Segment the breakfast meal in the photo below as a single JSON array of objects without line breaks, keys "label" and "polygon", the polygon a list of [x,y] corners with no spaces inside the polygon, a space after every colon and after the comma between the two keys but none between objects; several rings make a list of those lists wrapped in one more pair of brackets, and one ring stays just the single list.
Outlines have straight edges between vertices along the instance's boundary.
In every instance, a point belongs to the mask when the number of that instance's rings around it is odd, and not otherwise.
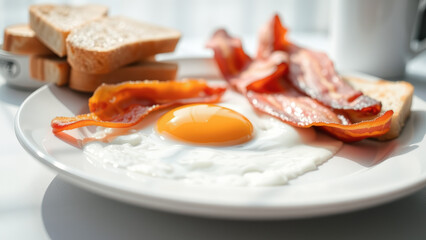
[{"label": "breakfast meal", "polygon": [[88,101],[89,112],[74,116],[59,116],[51,121],[52,132],[59,138],[71,130],[92,126],[86,139],[79,142],[88,160],[95,165],[122,171],[129,175],[146,176],[194,184],[237,186],[274,186],[287,184],[290,180],[316,169],[337,153],[343,144],[369,139],[388,140],[398,137],[410,113],[413,91],[412,85],[405,82],[371,81],[360,78],[339,76],[327,54],[301,47],[289,41],[286,36],[287,31],[277,14],[261,30],[257,54],[253,58],[244,51],[241,40],[232,36],[224,29],[217,30],[206,44],[213,51],[215,62],[224,79],[208,80],[194,78],[176,80],[177,64],[155,61],[155,54],[174,51],[181,34],[176,30],[140,22],[124,17],[109,17],[106,7],[94,5],[76,7],[63,5],[35,5],[30,8],[30,25],[35,34],[54,54],[26,53],[31,55],[31,76],[42,81],[53,82],[81,92],[94,92]]},{"label": "breakfast meal", "polygon": [[[343,78],[337,74],[331,61],[325,54],[302,48],[288,41],[285,36],[287,31],[282,25],[279,17],[275,16],[262,30],[259,49],[256,58],[252,58],[245,53],[240,40],[232,37],[224,30],[218,30],[206,45],[214,51],[214,58],[226,82],[233,89],[228,89],[214,81],[205,81],[197,79],[174,81],[136,81],[100,86],[89,100],[90,113],[71,117],[56,117],[51,124],[54,133],[60,135],[63,131],[88,126],[98,126],[94,140],[82,146],[90,162],[104,166],[122,169],[131,173],[198,184],[220,184],[236,186],[272,186],[285,184],[290,180],[314,169],[329,159],[340,149],[342,142],[353,142],[368,138],[387,140],[398,136],[410,112],[413,91],[413,87],[406,82],[370,81],[354,78]],[[314,128],[327,133],[335,139],[316,132]]]},{"label": "breakfast meal", "polygon": [[[352,80],[346,81],[337,74],[331,61],[326,54],[302,48],[288,41],[285,36],[287,31],[282,25],[279,17],[275,16],[262,30],[258,53],[256,59],[251,59],[244,51],[240,40],[232,37],[224,30],[218,30],[207,45],[214,50],[216,62],[226,80],[238,91],[246,96],[255,109],[280,119],[284,122],[294,126],[303,128],[315,126],[340,140],[347,142],[353,142],[368,138],[377,138],[383,140],[387,140],[397,137],[410,112],[413,90],[411,84],[405,82],[391,83],[383,80],[378,82],[371,82],[369,86],[375,86],[381,90],[361,92],[356,88],[365,89],[366,84],[357,84]],[[351,84],[357,85],[354,89]]]},{"label": "breakfast meal", "polygon": [[342,142],[316,132],[313,128],[299,129],[283,123],[277,119],[254,112],[245,98],[234,91],[226,90],[220,99],[215,99],[215,102],[199,103],[200,99],[194,104],[188,104],[175,108],[164,108],[149,114],[138,124],[134,125],[129,132],[119,128],[98,128],[95,135],[98,141],[91,141],[83,146],[83,150],[89,162],[97,166],[102,166],[108,169],[123,170],[125,174],[139,178],[146,176],[192,184],[210,186],[231,186],[235,187],[256,186],[280,186],[286,184],[293,179],[315,169],[336,154],[342,145]]},{"label": "breakfast meal", "polygon": [[149,114],[153,111],[177,105],[201,102],[209,103],[218,102],[226,89],[222,87],[214,87],[207,84],[207,82],[195,79],[189,79],[184,81],[157,81],[151,80],[126,82],[114,85],[110,85],[104,84],[97,88],[93,95],[89,100],[89,108],[91,113],[79,115],[75,117],[58,117],[52,120],[51,124],[54,133],[81,127],[94,125],[98,126],[114,128],[126,128],[134,126],[145,118]]},{"label": "breakfast meal", "polygon": [[65,86],[77,91],[86,92],[92,92],[103,83],[119,83],[124,81],[145,79],[160,80],[172,80],[176,78],[177,67],[175,63],[158,62],[154,59],[156,54],[174,51],[181,34],[176,30],[137,21],[123,17],[108,17],[108,8],[100,5],[86,5],[78,6],[55,4],[40,4],[29,7],[30,20],[28,24],[12,25],[5,29],[3,49],[13,54],[23,54],[29,57],[29,71],[32,79],[48,83],[54,83],[59,86]]},{"label": "breakfast meal", "polygon": [[124,169],[132,173],[180,181],[195,184],[213,184],[239,186],[272,186],[286,184],[289,180],[315,169],[338,151],[343,143],[323,135],[319,135],[312,129],[296,129],[278,120],[262,114],[256,114],[244,97],[220,84],[209,83],[198,79],[176,81],[136,81],[110,85],[101,85],[89,100],[90,113],[71,117],[58,117],[52,120],[53,131],[60,137],[64,131],[87,126],[100,126],[93,136],[97,141],[92,141],[82,146],[89,161],[97,165]]}]

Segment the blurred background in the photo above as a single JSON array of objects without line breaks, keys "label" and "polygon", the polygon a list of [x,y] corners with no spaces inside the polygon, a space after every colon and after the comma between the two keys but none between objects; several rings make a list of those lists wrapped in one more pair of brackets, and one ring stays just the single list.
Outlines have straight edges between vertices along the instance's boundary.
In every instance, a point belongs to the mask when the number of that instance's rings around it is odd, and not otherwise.
[{"label": "blurred background", "polygon": [[208,38],[214,30],[220,27],[225,27],[234,35],[246,37],[256,35],[259,27],[272,17],[273,13],[279,13],[286,25],[294,32],[309,31],[327,32],[330,12],[330,0],[213,0],[106,0],[102,1],[74,0],[0,0],[0,29],[12,24],[28,22],[28,5],[42,3],[63,3],[74,4],[99,3],[108,6],[110,10],[110,15],[125,15],[139,20],[151,22],[178,29],[182,32],[185,39],[192,38]]},{"label": "blurred background", "polygon": [[[329,41],[332,30],[331,24],[332,8],[336,3],[345,0],[102,0],[0,0],[0,32],[8,25],[28,22],[28,7],[33,4],[46,3],[63,3],[77,5],[91,3],[103,4],[109,7],[109,15],[124,15],[139,20],[174,28],[182,31],[182,37],[174,54],[181,56],[207,55],[212,53],[204,48],[204,44],[217,28],[226,28],[231,35],[238,37],[243,41],[244,49],[253,56],[257,48],[258,29],[264,24],[276,13],[280,14],[282,22],[289,29],[288,38],[299,45],[317,50],[328,52],[334,61],[334,55],[329,53],[333,42]],[[420,40],[426,37],[426,19],[423,20],[421,35],[417,36]],[[426,74],[425,60],[422,60],[420,69]],[[426,8],[426,0],[420,0],[422,8]],[[358,0],[367,4],[370,0]],[[0,42],[3,42],[3,34],[0,34]],[[426,60],[426,51],[422,54]],[[384,16],[377,16],[377,20]],[[426,14],[422,17],[426,18]]]}]

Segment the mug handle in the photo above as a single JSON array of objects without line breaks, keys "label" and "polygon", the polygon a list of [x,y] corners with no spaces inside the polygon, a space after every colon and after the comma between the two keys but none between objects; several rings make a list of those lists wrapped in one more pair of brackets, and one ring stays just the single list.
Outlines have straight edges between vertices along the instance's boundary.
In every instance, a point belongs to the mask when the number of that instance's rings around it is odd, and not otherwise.
[{"label": "mug handle", "polygon": [[414,55],[416,55],[425,50],[426,50],[426,0],[421,0],[419,4],[418,10],[416,15],[416,19],[414,25],[414,31],[412,35],[412,39],[410,45],[412,51],[413,51]]}]

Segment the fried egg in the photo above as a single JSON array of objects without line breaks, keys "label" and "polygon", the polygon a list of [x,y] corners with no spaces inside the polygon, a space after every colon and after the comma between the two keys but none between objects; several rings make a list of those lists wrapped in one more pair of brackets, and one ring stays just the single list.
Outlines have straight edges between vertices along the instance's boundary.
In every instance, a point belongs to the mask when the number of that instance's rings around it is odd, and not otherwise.
[{"label": "fried egg", "polygon": [[[193,184],[236,186],[269,186],[284,185],[290,180],[315,169],[334,155],[340,148],[342,143],[317,132],[313,129],[299,129],[288,125],[270,116],[255,112],[244,97],[228,89],[219,104],[197,104],[187,105],[149,115],[138,128],[133,130],[130,134],[118,136],[109,142],[95,141],[84,145],[84,153],[93,164],[121,169],[133,175],[166,179]],[[100,139],[118,130],[106,128],[98,128],[97,135]]]}]

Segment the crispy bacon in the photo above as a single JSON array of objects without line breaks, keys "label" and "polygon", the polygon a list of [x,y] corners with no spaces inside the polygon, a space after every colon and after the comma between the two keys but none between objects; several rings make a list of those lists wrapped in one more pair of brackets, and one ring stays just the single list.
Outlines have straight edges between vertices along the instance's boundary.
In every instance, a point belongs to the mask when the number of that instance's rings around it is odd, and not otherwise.
[{"label": "crispy bacon", "polygon": [[285,51],[290,55],[289,60],[289,79],[298,90],[328,106],[340,110],[360,112],[366,115],[375,115],[379,113],[381,109],[381,104],[380,102],[362,94],[362,92],[353,89],[349,84],[342,80],[335,70],[332,62],[326,54],[302,48],[290,42],[285,37],[287,30],[282,24],[278,15],[276,15],[264,26],[259,38],[258,58],[265,59],[275,51]]},{"label": "crispy bacon", "polygon": [[309,97],[301,95],[296,91],[289,89],[289,91],[278,93],[269,94],[259,93],[253,91],[249,91],[246,96],[254,108],[260,111],[275,117],[290,125],[297,127],[319,127],[336,138],[345,142],[352,142],[362,140],[366,138],[379,136],[385,134],[390,128],[393,111],[389,110],[382,115],[372,120],[351,124],[348,117],[320,104],[316,101]]},{"label": "crispy bacon", "polygon": [[298,50],[300,48],[289,41],[288,41],[286,37],[287,29],[283,25],[278,15],[276,13],[273,18],[266,24],[262,27],[259,33],[259,42],[257,54],[257,59],[267,59],[273,52],[278,51],[284,51],[288,53],[292,53]]},{"label": "crispy bacon", "polygon": [[275,117],[293,126],[305,128],[315,126],[319,124],[337,123],[339,124],[343,122],[347,125],[351,121],[343,114],[339,114],[327,107],[322,105],[313,99],[307,96],[301,94],[293,88],[282,89],[282,92],[268,93],[261,93],[253,91],[248,91],[246,97],[255,109]]},{"label": "crispy bacon", "polygon": [[387,133],[390,129],[391,122],[393,114],[393,110],[389,110],[384,113],[376,118],[372,120],[364,121],[348,125],[334,124],[324,124],[320,128],[336,138],[341,140],[345,142],[353,142],[362,140],[366,138],[377,137]]},{"label": "crispy bacon", "polygon": [[[251,90],[247,91],[246,96],[249,101],[255,109],[275,117],[286,123],[296,127],[319,127],[336,138],[345,142],[350,142],[359,141],[366,138],[379,136],[385,134],[390,128],[393,111],[389,110],[382,115],[372,120],[352,124],[349,118],[344,112],[335,110],[323,105],[317,101],[307,96],[302,94],[285,81],[279,81],[283,78],[271,78],[265,78],[250,84],[256,84],[260,86],[277,86],[277,84],[266,83],[269,82],[281,82],[281,90],[273,93],[264,93],[265,91],[258,92]],[[251,89],[250,85],[246,88]]]},{"label": "crispy bacon", "polygon": [[216,62],[224,77],[227,80],[237,75],[249,65],[252,61],[250,57],[243,51],[241,40],[237,38],[233,38],[223,29],[218,29],[211,38],[206,45],[206,47],[213,49]]},{"label": "crispy bacon", "polygon": [[296,88],[311,97],[332,108],[341,110],[350,111],[361,112],[367,115],[375,115],[379,113],[381,109],[381,102],[364,95],[359,91],[354,89],[337,74],[331,61],[326,54],[305,49],[301,49],[290,55],[289,79]]},{"label": "crispy bacon", "polygon": [[[366,138],[379,136],[384,134],[389,131],[393,112],[392,110],[386,112],[382,115],[372,120],[356,123],[351,123],[350,118],[344,112],[335,110],[323,105],[317,101],[299,92],[287,81],[283,81],[283,77],[272,77],[277,74],[271,74],[269,77],[263,78],[257,81],[252,81],[247,87],[246,97],[255,109],[259,111],[275,117],[286,123],[296,127],[319,127],[336,138],[345,142],[350,142],[359,141]],[[268,90],[261,90],[267,86],[275,86],[275,91]],[[280,71],[276,69],[276,73]]]},{"label": "crispy bacon", "polygon": [[[247,68],[238,75],[228,80],[231,85],[238,91],[244,95],[248,90],[254,90],[260,92],[274,92],[282,88],[279,83],[275,81],[270,81],[269,79],[279,78],[288,72],[287,56],[284,52],[278,51],[272,54],[268,59],[264,60],[257,60],[253,61],[249,64]],[[258,81],[263,79],[265,81]]]},{"label": "crispy bacon", "polygon": [[[224,29],[219,29],[214,33],[212,37],[208,42],[206,46],[214,51],[214,58],[224,78],[229,82],[231,86],[239,92],[244,94],[247,91],[246,87],[254,82],[258,82],[258,84],[269,83],[276,83],[273,81],[258,81],[259,79],[275,77],[279,77],[288,71],[288,55],[281,51],[276,51],[264,59],[259,59],[253,60],[244,52],[241,41],[237,38],[233,38]],[[255,84],[250,86],[252,88],[256,88],[260,91],[274,91],[279,86],[258,86]]]},{"label": "crispy bacon", "polygon": [[[227,80],[236,90],[245,95],[254,108],[260,111],[275,117],[293,126],[306,128],[307,127],[319,127],[338,139],[347,142],[359,141],[365,138],[378,136],[387,132],[390,128],[391,119],[393,112],[389,111],[380,116],[375,119],[358,123],[352,123],[345,111],[337,110],[325,105],[295,88],[293,84],[286,78],[288,73],[287,55],[280,51],[274,51],[266,57],[262,59],[251,60],[245,68],[241,68],[240,72],[233,72],[232,77],[225,75],[229,72],[226,65],[222,65],[220,69]],[[222,63],[233,61],[233,59],[222,59],[227,56],[234,56],[236,55],[228,53],[234,51],[232,47],[227,47],[223,44],[219,46],[211,43],[225,43],[218,38],[221,37],[230,38],[229,34],[215,35],[215,40],[210,42],[209,46],[215,50],[215,60]],[[298,51],[292,51],[290,56],[296,53]],[[221,54],[226,51],[228,54]],[[242,49],[241,44],[239,49]],[[359,98],[357,97],[354,102]]]},{"label": "crispy bacon", "polygon": [[99,126],[115,128],[124,128],[133,126],[137,124],[151,112],[157,110],[175,105],[195,103],[218,102],[226,89],[222,87],[209,87],[205,81],[191,79],[184,81],[147,81],[129,82],[113,85],[103,85],[98,88],[89,100],[89,105],[90,113],[80,115],[73,117],[57,117],[51,121],[51,125],[54,133],[81,127],[94,125]]}]

